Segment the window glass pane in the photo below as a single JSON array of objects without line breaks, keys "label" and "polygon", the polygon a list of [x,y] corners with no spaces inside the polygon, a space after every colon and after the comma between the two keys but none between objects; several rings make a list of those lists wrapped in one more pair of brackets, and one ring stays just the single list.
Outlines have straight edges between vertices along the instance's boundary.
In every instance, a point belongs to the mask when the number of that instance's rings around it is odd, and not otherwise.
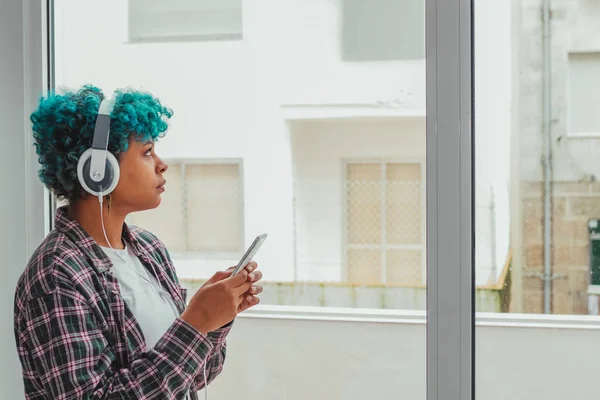
[{"label": "window glass pane", "polygon": [[[254,399],[309,398],[384,398],[394,392],[411,399],[425,399],[426,238],[425,1],[379,1],[266,0],[246,1],[186,1],[54,0],[56,86],[76,89],[89,82],[108,93],[121,88],[148,91],[174,111],[166,135],[156,142],[155,152],[169,163],[166,189],[160,207],[130,215],[128,222],[154,232],[167,246],[181,281],[191,296],[214,273],[236,264],[257,235],[265,232],[269,236],[255,258],[264,274],[261,304],[288,313],[290,307],[307,306],[311,313],[339,313],[339,307],[361,309],[364,319],[348,325],[321,317],[314,320],[295,320],[239,318],[234,328],[239,334],[229,336],[228,372],[215,381],[211,397],[227,399],[242,396]],[[243,360],[260,360],[250,374]],[[110,24],[90,24],[89,16]],[[280,341],[268,332],[284,332]],[[323,370],[334,371],[335,378],[321,374]],[[308,369],[318,359],[322,366]],[[254,311],[263,316],[270,308]],[[357,334],[374,339],[364,342]]]},{"label": "window glass pane", "polygon": [[395,163],[386,165],[386,213],[385,217],[387,230],[386,235],[387,243],[398,245],[424,245],[424,239],[423,235],[424,227],[423,209],[425,208],[424,198],[424,181],[422,177],[420,164],[403,164]]},{"label": "window glass pane", "polygon": [[151,0],[127,0],[129,4],[128,13],[128,19],[129,41],[148,41],[207,40],[219,38],[227,38],[242,37],[242,0],[171,0],[167,1]]},{"label": "window glass pane", "polygon": [[424,251],[420,249],[418,250],[398,248],[400,249],[391,249],[387,250],[386,259],[387,263],[386,265],[387,283],[398,285],[423,285],[425,282],[424,255]]},{"label": "window glass pane", "polygon": [[372,164],[352,164],[348,165],[347,184],[347,204],[346,208],[347,220],[347,229],[348,245],[381,245],[383,239],[381,230],[382,222],[382,192],[384,185],[381,179],[381,165],[377,163]]},{"label": "window glass pane", "polygon": [[[325,300],[357,306],[362,301],[345,291],[329,295],[329,286],[347,285],[349,290],[358,284],[399,285],[405,293],[384,304],[388,308],[424,310],[425,287],[414,288],[425,283],[425,66],[422,52],[407,58],[349,63],[336,50],[343,46],[342,28],[349,23],[372,24],[375,15],[386,15],[398,30],[410,13],[413,24],[404,25],[402,39],[411,45],[424,49],[424,4],[421,0],[400,7],[384,1],[371,4],[286,1],[272,5],[272,19],[262,14],[265,4],[249,9],[247,29],[255,35],[238,43],[128,43],[124,34],[138,11],[167,16],[174,12],[188,14],[208,8],[232,9],[237,4],[183,1],[168,2],[110,1],[88,8],[75,0],[60,0],[55,5],[57,86],[75,88],[89,82],[108,92],[123,87],[149,91],[175,111],[168,133],[158,143],[155,151],[169,162],[167,191],[159,208],[130,215],[128,221],[155,232],[169,247],[184,277],[203,280],[216,270],[236,263],[248,244],[263,230],[270,237],[258,257],[274,284],[293,286],[293,282],[327,283]],[[112,20],[113,28],[86,25],[80,16],[91,13]],[[293,306],[294,299],[267,293],[263,302]],[[303,300],[309,305],[328,306],[316,291]],[[365,48],[378,46],[377,40],[366,33],[360,37]],[[363,296],[379,296],[376,288],[369,288]],[[106,62],[98,62],[98,53],[107,54]],[[275,28],[280,35],[265,35]],[[236,87],[234,96],[225,88]],[[349,13],[348,21],[338,18]]]},{"label": "window glass pane", "polygon": [[568,57],[568,62],[566,66],[568,72],[567,77],[567,83],[568,89],[567,94],[568,102],[567,106],[568,122],[567,130],[569,134],[583,134],[598,135],[600,132],[600,116],[597,111],[600,107],[600,82],[597,80],[600,75],[600,53],[595,51],[587,52],[569,52]]},{"label": "window glass pane", "polygon": [[242,252],[242,231],[243,211],[241,207],[243,203],[239,168],[237,164],[191,164],[186,166],[186,206],[188,226],[188,251],[199,251]]},{"label": "window glass pane", "polygon": [[424,0],[401,1],[393,0],[341,0],[342,8],[342,57],[348,61],[375,61],[423,59],[425,47],[424,33],[425,9]]},{"label": "window glass pane", "polygon": [[595,340],[600,327],[599,310],[597,229],[600,207],[600,185],[596,182],[600,169],[600,137],[598,84],[600,76],[599,37],[595,34],[600,20],[598,4],[585,1],[537,1],[487,2],[475,0],[475,118],[476,274],[477,296],[492,299],[485,307],[479,300],[477,310],[496,314],[477,314],[476,398],[495,399],[541,399],[588,398],[596,394],[593,360],[600,356]]},{"label": "window glass pane", "polygon": [[382,278],[381,255],[381,250],[377,249],[361,248],[348,248],[348,281],[352,283],[371,284],[376,284],[381,282]]}]

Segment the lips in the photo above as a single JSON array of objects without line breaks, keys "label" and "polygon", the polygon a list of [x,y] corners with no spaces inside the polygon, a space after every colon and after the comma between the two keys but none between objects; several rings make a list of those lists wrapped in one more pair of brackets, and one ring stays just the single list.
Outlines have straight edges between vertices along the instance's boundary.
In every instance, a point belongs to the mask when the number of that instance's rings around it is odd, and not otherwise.
[{"label": "lips", "polygon": [[164,181],[158,186],[157,187],[158,190],[164,191],[165,188],[164,187],[166,184],[166,180],[162,180]]}]

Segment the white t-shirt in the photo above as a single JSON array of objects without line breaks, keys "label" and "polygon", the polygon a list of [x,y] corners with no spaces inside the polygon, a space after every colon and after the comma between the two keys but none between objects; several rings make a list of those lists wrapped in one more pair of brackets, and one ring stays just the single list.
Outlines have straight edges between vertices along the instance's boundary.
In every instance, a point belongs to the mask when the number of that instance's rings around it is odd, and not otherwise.
[{"label": "white t-shirt", "polygon": [[[177,308],[170,294],[161,286],[159,281],[146,269],[138,258],[127,246],[123,249],[113,249],[100,246],[113,263],[112,273],[119,283],[121,295],[140,326],[145,339],[147,349],[153,348],[179,315]],[[187,394],[185,399],[191,399]]]},{"label": "white t-shirt", "polygon": [[113,263],[112,274],[118,281],[123,299],[132,312],[144,335],[147,348],[153,348],[179,315],[178,311],[170,294],[162,287],[158,281],[143,265],[136,255],[126,246],[124,250],[101,247]]}]

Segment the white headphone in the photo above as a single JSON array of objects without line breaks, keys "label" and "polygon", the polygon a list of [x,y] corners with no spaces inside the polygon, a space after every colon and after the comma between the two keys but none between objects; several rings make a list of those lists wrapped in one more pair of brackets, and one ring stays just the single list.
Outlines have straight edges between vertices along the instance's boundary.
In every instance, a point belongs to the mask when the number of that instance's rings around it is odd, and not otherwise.
[{"label": "white headphone", "polygon": [[100,104],[92,142],[92,147],[87,149],[80,157],[78,161],[77,170],[78,180],[85,191],[95,196],[99,197],[110,194],[114,190],[118,183],[120,176],[120,170],[118,162],[115,156],[108,151],[108,146],[110,131],[111,113],[114,106],[114,100],[103,99]]}]

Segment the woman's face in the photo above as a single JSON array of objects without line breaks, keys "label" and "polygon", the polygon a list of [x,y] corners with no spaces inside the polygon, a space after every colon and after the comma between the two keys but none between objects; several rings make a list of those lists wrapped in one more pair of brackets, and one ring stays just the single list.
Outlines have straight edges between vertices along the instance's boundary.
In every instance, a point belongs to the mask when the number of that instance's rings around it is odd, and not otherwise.
[{"label": "woman's face", "polygon": [[164,191],[166,181],[163,176],[168,167],[158,156],[155,151],[155,142],[151,141],[141,142],[132,138],[129,143],[129,147],[127,151],[120,154],[119,160],[120,170],[120,179],[112,195],[112,206],[117,208],[125,214],[156,208],[161,203],[161,195]]}]

